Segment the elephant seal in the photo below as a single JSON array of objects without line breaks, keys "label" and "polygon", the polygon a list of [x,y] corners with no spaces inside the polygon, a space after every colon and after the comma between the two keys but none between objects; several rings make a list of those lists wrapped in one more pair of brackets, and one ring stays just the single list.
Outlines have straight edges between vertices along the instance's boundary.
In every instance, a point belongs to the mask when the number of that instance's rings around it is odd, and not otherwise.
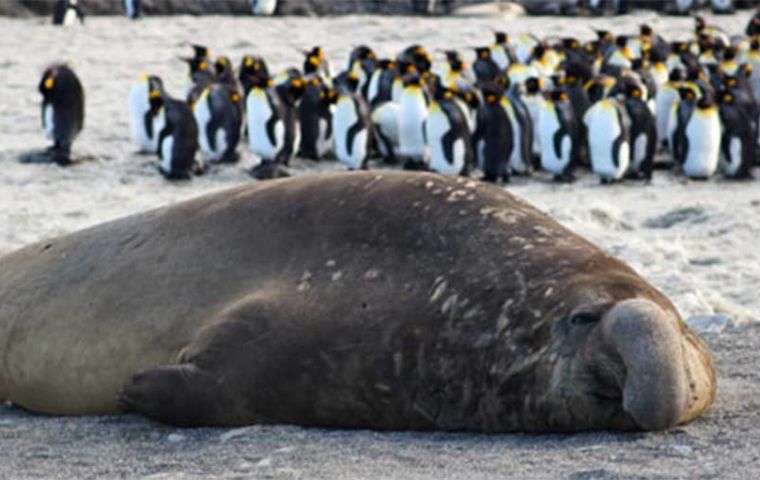
[{"label": "elephant seal", "polygon": [[716,381],[711,356],[704,344],[685,325],[671,302],[630,268],[506,191],[473,180],[422,173],[358,172],[295,178],[249,185],[115,221],[25,248],[0,259],[0,398],[37,412],[71,415],[135,412],[178,426],[229,426],[263,423],[283,423],[322,427],[500,432],[562,432],[595,429],[646,430],[661,429],[692,420],[708,408],[714,398]]}]

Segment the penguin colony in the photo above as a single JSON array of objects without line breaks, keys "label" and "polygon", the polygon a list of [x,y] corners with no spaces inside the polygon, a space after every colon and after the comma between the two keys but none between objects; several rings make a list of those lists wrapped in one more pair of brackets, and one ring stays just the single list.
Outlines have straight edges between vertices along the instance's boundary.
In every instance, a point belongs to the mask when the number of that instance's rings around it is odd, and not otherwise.
[{"label": "penguin colony", "polygon": [[304,52],[303,66],[273,73],[262,56],[245,55],[236,68],[227,56],[213,57],[205,46],[193,45],[194,55],[183,59],[189,70],[187,89],[178,100],[167,93],[160,78],[145,74],[130,93],[130,116],[133,138],[140,151],[158,153],[160,170],[167,178],[186,179],[203,172],[210,163],[236,163],[241,142],[261,161],[250,173],[260,179],[286,176],[289,161],[297,155],[312,160],[335,158],[351,169],[370,168],[370,161],[451,175],[467,175],[477,167],[485,181],[497,182],[543,170],[559,181],[572,181],[578,169],[590,168],[604,184],[629,179],[651,180],[654,169],[675,168],[691,179],[708,179],[719,171],[729,179],[749,178],[758,158],[758,102],[760,98],[760,10],[749,22],[744,35],[731,36],[696,16],[693,37],[669,42],[645,24],[634,35],[597,31],[594,40],[583,42],[575,38],[543,39],[527,33],[511,39],[505,32],[495,32],[492,44],[474,49],[475,60],[467,63],[459,51],[444,51],[436,62],[422,45],[412,45],[390,58],[380,58],[370,46],[355,47],[340,72],[335,73],[320,46]]}]

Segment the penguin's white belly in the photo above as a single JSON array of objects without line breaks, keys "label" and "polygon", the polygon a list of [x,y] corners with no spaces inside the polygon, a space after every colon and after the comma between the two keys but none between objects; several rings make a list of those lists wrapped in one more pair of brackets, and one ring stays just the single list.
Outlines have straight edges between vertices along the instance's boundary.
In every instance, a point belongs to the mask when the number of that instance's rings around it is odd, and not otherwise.
[{"label": "penguin's white belly", "polygon": [[718,166],[721,135],[721,124],[717,113],[714,109],[706,113],[696,109],[692,115],[686,127],[686,136],[688,140],[688,148],[683,166],[684,174],[689,177],[705,178],[714,174]]},{"label": "penguin's white belly", "polygon": [[[351,97],[341,97],[338,102],[333,117],[333,132],[335,140],[335,150],[337,158],[349,168],[354,169],[358,168],[366,153],[366,128],[356,134],[350,146],[349,152],[348,137],[349,131],[359,120],[359,116],[354,101]],[[365,142],[357,148],[357,144],[361,137]]]},{"label": "penguin's white belly", "polygon": [[491,56],[494,62],[501,71],[505,70],[509,67],[510,63],[509,59],[503,47],[499,45],[493,45],[490,50],[491,52]]},{"label": "penguin's white belly", "polygon": [[531,118],[532,125],[534,125],[531,148],[532,155],[540,155],[541,151],[541,140],[538,128],[540,121],[543,100],[540,96],[536,95],[534,96],[526,96],[524,100],[530,116]]},{"label": "penguin's white belly", "polygon": [[451,175],[457,175],[462,172],[464,164],[464,141],[460,138],[455,141],[452,146],[452,157],[450,162],[446,157],[445,149],[443,143],[443,138],[451,129],[451,125],[448,118],[442,110],[431,110],[425,125],[426,135],[430,150],[430,168],[434,171],[442,174]]},{"label": "penguin's white belly", "polygon": [[541,145],[541,165],[544,170],[556,175],[560,175],[564,172],[568,165],[570,160],[570,153],[572,146],[572,142],[569,135],[564,135],[560,144],[560,156],[555,152],[554,141],[554,136],[561,127],[557,114],[553,107],[548,107],[541,111],[537,130]]},{"label": "penguin's white belly", "polygon": [[328,120],[321,117],[318,122],[318,135],[316,148],[317,150],[317,154],[320,158],[325,156],[332,148],[332,136],[329,135],[329,128],[330,126]]},{"label": "penguin's white belly", "polygon": [[603,100],[591,107],[584,117],[588,132],[588,140],[590,157],[593,171],[603,179],[608,180],[615,180],[621,178],[627,169],[629,164],[630,148],[627,142],[621,144],[617,153],[613,149],[613,145],[616,140],[623,133],[616,110],[610,106],[607,100]]},{"label": "penguin's white belly", "polygon": [[511,104],[507,103],[504,107],[511,124],[513,135],[513,146],[511,156],[509,160],[509,165],[512,171],[519,173],[526,173],[528,170],[528,165],[525,164],[523,157],[523,139],[522,128],[518,121],[516,112]]},{"label": "penguin's white belly", "polygon": [[125,0],[125,7],[126,13],[129,18],[133,18],[135,14],[134,1],[135,0]]},{"label": "penguin's white belly", "polygon": [[380,86],[380,80],[382,73],[382,69],[378,68],[373,72],[371,77],[367,92],[367,101],[371,104],[378,95]]},{"label": "penguin's white belly", "polygon": [[258,15],[269,16],[273,15],[277,6],[277,0],[251,0],[252,7],[252,11],[254,15]]},{"label": "penguin's white belly", "polygon": [[[386,102],[376,108],[372,113],[372,122],[377,131],[384,139],[390,143],[395,152],[398,150],[399,140],[399,125],[400,107],[397,103],[391,102]],[[391,152],[388,151],[387,147],[383,141],[378,141],[378,145],[381,155],[388,156]]]},{"label": "penguin's white belly", "polygon": [[72,26],[76,24],[77,19],[77,15],[76,10],[72,9],[73,8],[68,8],[64,16],[63,23],[62,21],[63,26]]},{"label": "penguin's white belly", "polygon": [[655,110],[656,126],[658,142],[661,142],[669,138],[669,124],[671,116],[671,111],[675,103],[678,99],[678,92],[672,88],[665,87],[659,91],[656,96],[656,105]]},{"label": "penguin's white belly", "polygon": [[[211,140],[208,135],[208,125],[212,119],[212,115],[209,104],[208,94],[209,90],[207,89],[202,94],[196,103],[193,112],[198,128],[198,139],[200,150],[205,156],[214,161],[220,159],[221,155],[218,150],[211,147]],[[220,145],[216,144],[217,148]]]},{"label": "penguin's white belly", "polygon": [[248,97],[247,104],[247,113],[249,140],[249,145],[252,152],[258,156],[265,160],[273,160],[284,145],[284,139],[285,127],[282,121],[276,121],[274,128],[274,143],[271,141],[267,132],[267,125],[274,114],[269,102],[269,98],[263,90],[259,89],[252,89]]},{"label": "penguin's white belly", "polygon": [[133,141],[141,152],[155,152],[157,147],[158,131],[154,130],[152,137],[148,132],[145,125],[145,117],[151,108],[148,99],[149,91],[147,82],[142,82],[133,87],[130,93],[129,106],[130,123]]},{"label": "penguin's white belly", "polygon": [[635,171],[639,171],[641,169],[641,165],[646,155],[647,147],[647,136],[641,132],[636,139],[633,139],[633,153],[632,157],[633,159],[632,166]]},{"label": "penguin's white belly", "polygon": [[47,104],[44,109],[43,113],[44,123],[44,129],[46,138],[53,141],[55,136],[54,132],[55,128],[54,119],[54,108],[51,104]]},{"label": "penguin's white belly", "polygon": [[729,147],[728,156],[722,155],[721,156],[722,171],[728,176],[735,176],[740,168],[742,159],[742,141],[737,137],[732,137],[729,142]]},{"label": "penguin's white belly", "polygon": [[401,156],[420,161],[424,160],[426,155],[426,145],[423,136],[423,124],[427,116],[427,108],[421,95],[416,95],[412,96],[404,94],[402,98],[399,122],[399,152]]},{"label": "penguin's white belly", "polygon": [[172,134],[163,139],[161,146],[161,155],[160,168],[163,172],[168,173],[172,172],[173,150],[173,146],[174,140]]}]

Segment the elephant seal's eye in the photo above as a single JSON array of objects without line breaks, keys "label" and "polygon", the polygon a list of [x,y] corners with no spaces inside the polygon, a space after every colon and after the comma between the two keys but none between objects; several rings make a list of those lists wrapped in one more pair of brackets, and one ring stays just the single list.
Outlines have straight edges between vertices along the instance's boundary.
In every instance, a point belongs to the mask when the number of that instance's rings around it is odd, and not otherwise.
[{"label": "elephant seal's eye", "polygon": [[592,324],[597,322],[601,319],[597,314],[586,312],[581,312],[573,315],[570,319],[570,323],[573,325],[587,325]]}]

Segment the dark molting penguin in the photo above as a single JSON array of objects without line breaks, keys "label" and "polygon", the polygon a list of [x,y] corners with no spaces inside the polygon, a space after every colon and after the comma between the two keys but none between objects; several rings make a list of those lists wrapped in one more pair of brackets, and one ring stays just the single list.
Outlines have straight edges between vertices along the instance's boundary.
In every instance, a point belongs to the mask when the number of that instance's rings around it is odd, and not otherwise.
[{"label": "dark molting penguin", "polygon": [[249,144],[252,152],[261,158],[261,163],[251,172],[254,177],[264,179],[288,175],[283,168],[295,154],[300,141],[298,137],[300,133],[298,122],[297,104],[303,94],[304,80],[298,76],[289,75],[282,83],[275,85],[271,78],[253,86],[248,94],[246,104]]},{"label": "dark molting penguin", "polygon": [[60,165],[67,165],[72,163],[70,156],[71,145],[83,128],[84,120],[84,90],[74,71],[64,64],[57,64],[49,67],[44,71],[38,88],[43,97],[42,108],[42,124],[47,138],[54,141],[54,145],[49,149],[54,161]]},{"label": "dark molting penguin", "polygon": [[740,179],[751,178],[751,169],[755,161],[755,147],[757,135],[751,118],[747,109],[736,103],[733,94],[728,91],[722,91],[719,97],[719,112],[723,130],[720,151],[720,162],[721,168],[726,177]]},{"label": "dark molting penguin", "polygon": [[298,107],[301,132],[301,139],[299,149],[299,155],[304,158],[316,160],[324,158],[332,148],[333,133],[332,128],[332,110],[330,96],[330,90],[321,77],[315,76],[307,81],[303,96]]},{"label": "dark molting penguin", "polygon": [[82,24],[84,24],[84,11],[78,0],[56,0],[53,9],[52,23],[55,25],[69,26],[74,25],[77,20]]},{"label": "dark molting penguin", "polygon": [[489,47],[481,47],[475,49],[476,55],[476,59],[472,66],[477,82],[480,84],[496,81],[503,73],[498,66],[492,57],[491,51]]},{"label": "dark molting penguin", "polygon": [[350,72],[345,76],[343,81],[336,85],[337,91],[330,91],[330,97],[336,104],[332,119],[332,127],[335,144],[336,157],[351,170],[366,169],[369,152],[369,148],[372,135],[372,125],[369,108],[359,91],[359,79],[355,72]]},{"label": "dark molting penguin", "polygon": [[160,98],[161,92],[155,88],[162,83],[160,78],[146,74],[134,85],[130,93],[129,109],[132,138],[141,153],[157,153],[159,132],[163,129],[165,119],[162,104],[154,102],[153,98]]},{"label": "dark molting penguin", "polygon": [[561,90],[553,90],[545,101],[540,104],[541,111],[537,130],[541,145],[541,168],[553,174],[556,181],[572,181],[575,164],[576,153],[582,143],[580,126],[577,122],[567,93]]},{"label": "dark molting penguin", "polygon": [[183,101],[174,99],[167,94],[160,79],[155,77],[151,79],[151,88],[160,94],[151,96],[152,109],[164,108],[165,123],[159,134],[158,143],[158,152],[160,159],[159,170],[168,180],[185,180],[190,179],[193,173],[202,173],[203,165],[196,162],[195,158],[198,148],[198,127],[191,109],[189,105]]},{"label": "dark molting penguin", "polygon": [[493,83],[483,85],[483,102],[478,110],[477,119],[477,127],[473,137],[473,142],[478,165],[484,174],[483,181],[496,182],[500,180],[509,182],[509,174],[508,161],[511,156],[514,143],[511,123],[506,111],[502,105],[503,87]]},{"label": "dark molting penguin", "polygon": [[430,169],[441,174],[454,175],[466,175],[474,160],[474,154],[467,113],[456,99],[454,92],[443,86],[439,81],[434,93],[434,99],[429,106],[428,117],[425,123],[425,135],[430,151]]},{"label": "dark molting penguin", "polygon": [[626,176],[651,180],[654,161],[654,156],[657,146],[657,128],[653,114],[643,97],[642,89],[638,85],[628,84],[624,92],[625,96],[625,107],[630,123],[630,165]]},{"label": "dark molting penguin", "polygon": [[619,102],[612,98],[603,98],[591,106],[584,116],[584,123],[587,129],[589,151],[592,169],[600,178],[603,183],[610,183],[621,179],[628,169],[630,161],[630,149],[629,130],[625,112]]}]

